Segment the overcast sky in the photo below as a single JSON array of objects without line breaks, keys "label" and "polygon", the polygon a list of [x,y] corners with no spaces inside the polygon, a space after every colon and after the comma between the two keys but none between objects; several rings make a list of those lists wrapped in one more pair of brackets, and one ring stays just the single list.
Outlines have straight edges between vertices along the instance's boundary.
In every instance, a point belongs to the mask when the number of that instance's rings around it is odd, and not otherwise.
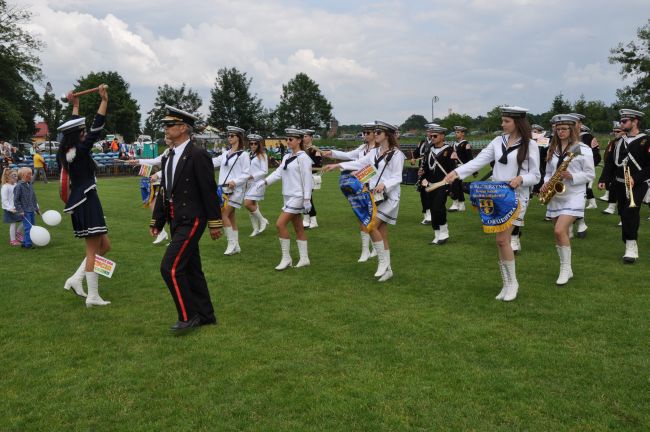
[{"label": "overcast sky", "polygon": [[29,29],[48,45],[40,55],[46,81],[51,81],[58,95],[68,91],[79,77],[93,71],[115,70],[130,84],[132,94],[139,102],[143,116],[152,108],[158,85],[186,83],[203,97],[203,113],[209,110],[209,95],[219,67],[236,67],[253,79],[252,89],[268,108],[278,105],[282,85],[301,71],[313,78],[334,107],[334,115],[344,125],[379,119],[400,124],[413,112],[430,118],[432,96],[440,97],[434,108],[437,118],[451,110],[476,116],[502,104],[521,105],[536,113],[547,111],[554,95],[561,92],[572,102],[583,93],[588,100],[599,99],[609,104],[615,100],[615,90],[622,86],[618,66],[607,63],[610,47],[636,39],[636,31],[650,16],[649,0],[436,0],[427,1],[255,0],[184,0],[180,1],[150,0],[8,0],[28,7],[35,14]]}]

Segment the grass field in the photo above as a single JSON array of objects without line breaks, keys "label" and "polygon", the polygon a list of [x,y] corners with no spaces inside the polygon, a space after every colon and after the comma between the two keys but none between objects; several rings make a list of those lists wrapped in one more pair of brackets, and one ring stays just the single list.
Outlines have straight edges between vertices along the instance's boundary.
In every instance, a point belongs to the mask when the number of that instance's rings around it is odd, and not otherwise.
[{"label": "grass field", "polygon": [[[176,317],[174,306],[158,270],[164,247],[153,247],[147,228],[150,212],[139,205],[138,178],[102,178],[98,184],[114,248],[107,256],[119,263],[112,279],[100,278],[100,293],[113,304],[104,308],[86,309],[82,300],[61,289],[82,258],[83,242],[72,237],[69,217],[51,229],[52,241],[47,247],[31,251],[8,247],[7,225],[0,234],[0,292],[5,311],[0,315],[0,365],[1,377],[0,431],[130,431],[339,430],[343,431],[462,430],[600,431],[650,429],[650,290],[649,286],[650,234],[648,207],[642,209],[640,261],[631,267],[621,264],[623,248],[615,216],[603,216],[598,209],[587,211],[588,237],[573,242],[573,279],[564,289],[555,286],[559,266],[550,223],[543,222],[543,206],[531,204],[517,265],[521,293],[514,303],[494,301],[501,285],[493,236],[483,234],[476,213],[449,214],[451,239],[445,246],[431,246],[432,227],[420,225],[419,199],[413,186],[403,186],[399,222],[390,230],[394,278],[383,285],[373,279],[377,261],[358,265],[359,237],[350,209],[337,187],[337,175],[325,175],[323,189],[314,194],[320,228],[309,232],[311,267],[278,272],[273,269],[281,257],[273,227],[259,237],[249,239],[250,223],[244,211],[239,214],[242,254],[224,257],[225,239],[213,242],[205,235],[201,243],[203,262],[219,322],[184,337],[173,337],[168,329]],[[42,209],[61,209],[56,183],[35,185]],[[276,219],[281,206],[280,185],[270,187],[261,210],[270,221]],[[298,250],[292,241],[294,261]]]}]

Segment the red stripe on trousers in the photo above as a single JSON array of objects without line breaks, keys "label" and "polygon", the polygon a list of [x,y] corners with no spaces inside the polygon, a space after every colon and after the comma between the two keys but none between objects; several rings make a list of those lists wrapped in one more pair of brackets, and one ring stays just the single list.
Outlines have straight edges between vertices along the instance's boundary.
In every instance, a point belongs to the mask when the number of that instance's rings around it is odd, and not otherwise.
[{"label": "red stripe on trousers", "polygon": [[186,248],[189,242],[195,234],[199,223],[199,218],[195,218],[194,224],[188,238],[186,239],[174,261],[171,271],[172,280],[179,302],[184,320],[187,321],[188,319],[185,307],[176,278],[176,268],[182,254]]}]

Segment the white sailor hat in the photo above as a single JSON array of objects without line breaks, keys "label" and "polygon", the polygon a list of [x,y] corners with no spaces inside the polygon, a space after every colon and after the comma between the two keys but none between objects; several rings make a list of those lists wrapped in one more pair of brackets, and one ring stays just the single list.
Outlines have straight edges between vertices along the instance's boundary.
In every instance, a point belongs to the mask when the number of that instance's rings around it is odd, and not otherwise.
[{"label": "white sailor hat", "polygon": [[303,135],[307,135],[312,136],[315,134],[315,130],[309,129],[302,129]]},{"label": "white sailor hat", "polygon": [[613,121],[612,124],[612,130],[621,130],[621,125],[619,121]]},{"label": "white sailor hat", "polygon": [[563,124],[574,125],[580,120],[575,115],[571,114],[560,114],[553,116],[552,121],[553,124],[558,125]]},{"label": "white sailor hat", "polygon": [[500,106],[501,115],[505,117],[518,118],[525,118],[527,113],[529,109],[517,106]]},{"label": "white sailor hat", "polygon": [[569,114],[575,117],[581,122],[585,120],[586,118],[586,116],[582,114],[576,113],[571,113]]},{"label": "white sailor hat", "polygon": [[437,124],[429,124],[429,126],[427,130],[434,133],[442,133],[444,134],[447,130],[447,129]]},{"label": "white sailor hat", "polygon": [[304,134],[303,134],[302,130],[294,128],[286,128],[285,131],[285,135],[288,137],[297,137],[302,138]]},{"label": "white sailor hat", "polygon": [[260,135],[256,134],[250,134],[246,136],[249,141],[262,141],[263,139],[264,138]]},{"label": "white sailor hat", "polygon": [[375,120],[375,128],[377,129],[388,130],[386,131],[396,132],[398,128],[395,126],[389,123],[383,121],[377,120]]},{"label": "white sailor hat", "polygon": [[619,114],[621,119],[626,118],[635,118],[640,119],[644,117],[645,115],[643,112],[631,109],[620,109]]},{"label": "white sailor hat", "polygon": [[374,129],[376,125],[374,121],[373,122],[369,122],[362,124],[362,129],[365,130],[374,130]]},{"label": "white sailor hat", "polygon": [[167,124],[184,123],[190,126],[194,126],[194,123],[200,119],[196,116],[178,108],[169,105],[165,105],[165,117],[161,120],[163,124]]},{"label": "white sailor hat", "polygon": [[226,129],[228,133],[241,134],[243,135],[245,132],[245,130],[239,127],[235,126],[227,126]]},{"label": "white sailor hat", "polygon": [[461,132],[466,132],[467,130],[467,128],[463,126],[454,126],[454,131]]},{"label": "white sailor hat", "polygon": [[531,129],[541,131],[545,130],[544,129],[541,125],[535,124],[534,123],[531,127]]},{"label": "white sailor hat", "polygon": [[78,117],[66,121],[57,128],[57,131],[66,135],[80,130],[86,127],[85,122],[85,117]]},{"label": "white sailor hat", "polygon": [[591,132],[590,128],[585,125],[581,125],[580,130],[581,128],[581,132]]}]

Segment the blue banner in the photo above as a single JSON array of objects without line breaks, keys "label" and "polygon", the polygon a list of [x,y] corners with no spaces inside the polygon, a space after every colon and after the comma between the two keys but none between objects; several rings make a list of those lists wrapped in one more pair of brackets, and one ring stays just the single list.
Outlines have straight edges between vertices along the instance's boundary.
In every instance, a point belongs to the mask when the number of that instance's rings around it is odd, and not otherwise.
[{"label": "blue banner", "polygon": [[217,186],[217,198],[219,206],[221,209],[225,209],[228,205],[229,200],[229,196],[225,193],[223,191],[223,187],[221,186]]},{"label": "blue banner", "polygon": [[355,215],[364,227],[368,230],[374,229],[376,222],[376,206],[367,185],[362,184],[354,175],[348,174],[341,174],[339,181],[339,185],[341,190],[348,200]]},{"label": "blue banner", "polygon": [[520,204],[515,189],[511,188],[507,182],[498,182],[479,181],[470,183],[470,199],[471,203],[479,212],[483,225],[484,232],[489,233],[503,232],[509,228],[517,217],[520,210]]},{"label": "blue banner", "polygon": [[153,187],[151,186],[151,182],[148,177],[144,177],[140,179],[140,189],[142,202],[144,207],[148,207],[153,197]]}]

